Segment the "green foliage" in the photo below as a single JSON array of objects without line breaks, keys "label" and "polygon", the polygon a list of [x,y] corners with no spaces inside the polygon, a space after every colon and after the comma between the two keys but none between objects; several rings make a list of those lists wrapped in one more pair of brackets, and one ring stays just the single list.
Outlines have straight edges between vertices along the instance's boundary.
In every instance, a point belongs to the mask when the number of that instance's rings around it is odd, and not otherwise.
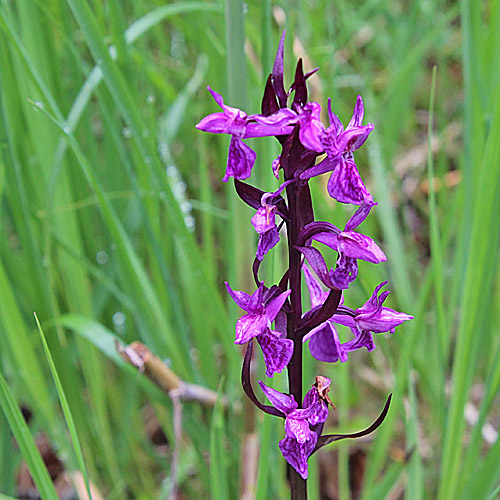
[{"label": "green foliage", "polygon": [[[115,345],[141,340],[185,381],[217,390],[222,380],[229,407],[203,408],[193,402],[184,402],[178,473],[179,486],[188,498],[238,498],[242,466],[241,445],[246,435],[257,431],[261,447],[256,488],[259,497],[286,498],[285,475],[277,445],[282,423],[249,410],[239,385],[240,353],[232,341],[237,308],[228,304],[222,282],[228,278],[235,290],[252,289],[249,271],[255,237],[249,222],[251,214],[237,199],[231,186],[222,185],[227,139],[198,133],[193,124],[217,107],[204,88],[208,84],[225,96],[227,103],[256,113],[281,30],[287,28],[285,67],[290,82],[295,56],[305,57],[305,69],[321,68],[309,81],[313,99],[324,104],[327,96],[345,121],[359,92],[365,99],[366,119],[376,126],[358,160],[362,175],[379,205],[364,231],[380,242],[389,259],[386,264],[362,266],[348,305],[358,307],[384,275],[390,275],[391,306],[416,316],[393,336],[377,336],[377,351],[350,357],[348,365],[306,365],[307,377],[319,373],[332,378],[339,432],[361,429],[373,419],[389,391],[395,393],[390,414],[372,443],[346,443],[320,452],[311,471],[315,475],[327,456],[336,453],[339,498],[350,499],[349,456],[354,446],[367,452],[362,499],[390,498],[399,488],[407,499],[492,499],[498,495],[500,444],[484,438],[483,428],[499,418],[500,367],[498,261],[500,186],[500,2],[395,1],[225,2],[138,0],[46,0],[0,1],[0,333],[1,339],[0,498],[15,497],[15,464],[7,423],[44,499],[56,497],[31,435],[46,432],[69,470],[79,468],[106,498],[162,498],[169,494],[172,450],[162,457],[145,432],[144,407],[152,408],[170,444],[175,442],[171,400],[117,356]],[[258,149],[257,175],[259,186],[269,191],[277,186],[269,167],[278,150],[271,138]],[[332,208],[319,179],[312,187],[317,217],[342,223],[348,214]],[[273,263],[263,270],[267,278],[279,279],[282,258],[276,249]],[[22,404],[34,415],[28,429],[17,408]],[[34,310],[44,330],[43,347],[33,317]],[[285,376],[277,376],[273,387],[286,389]],[[310,498],[321,498],[312,477]],[[466,410],[477,410],[477,419],[465,419]]]}]

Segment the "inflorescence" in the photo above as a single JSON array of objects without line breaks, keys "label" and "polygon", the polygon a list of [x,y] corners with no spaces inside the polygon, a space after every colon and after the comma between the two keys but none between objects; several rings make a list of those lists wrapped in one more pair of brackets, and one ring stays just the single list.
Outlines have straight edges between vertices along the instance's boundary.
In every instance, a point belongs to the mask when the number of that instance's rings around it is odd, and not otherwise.
[{"label": "inflorescence", "polygon": [[[373,333],[394,332],[395,327],[413,317],[383,306],[390,291],[380,291],[387,281],[378,285],[366,303],[355,310],[344,305],[342,294],[358,276],[358,259],[373,263],[386,261],[386,255],[371,238],[356,231],[376,204],[360,177],[354,158],[354,152],[363,145],[373,129],[373,124],[362,125],[364,110],[362,97],[358,96],[351,120],[345,128],[328,103],[329,126],[325,127],[320,120],[320,104],[308,101],[306,81],[316,70],[304,75],[301,60],[297,64],[294,81],[287,93],[283,83],[284,32],[272,70],[267,80],[262,101],[262,113],[251,115],[225,104],[221,96],[209,87],[210,92],[222,111],[208,115],[195,126],[202,131],[231,135],[224,183],[233,177],[237,193],[243,201],[257,211],[250,221],[258,234],[258,243],[253,267],[256,289],[251,295],[241,291],[235,291],[226,283],[227,291],[236,304],[246,312],[236,323],[236,344],[248,344],[242,371],[243,388],[255,405],[265,412],[285,419],[285,436],[279,444],[283,457],[304,480],[308,474],[307,458],[324,445],[343,438],[361,437],[375,430],[382,422],[388,410],[390,397],[378,419],[368,429],[352,434],[321,434],[328,415],[330,378],[319,376],[302,401],[302,344],[308,340],[311,356],[323,362],[347,361],[349,353],[365,347],[369,352],[375,349]],[[242,181],[250,177],[257,155],[242,139],[275,136],[282,146],[282,152],[272,164],[273,173],[278,180],[281,169],[284,180],[276,191],[268,193]],[[338,202],[359,206],[342,230],[327,221],[315,221],[308,181],[314,177],[331,171],[327,186],[328,194]],[[259,385],[271,405],[263,405],[254,393],[250,378],[250,366],[254,337],[260,345],[266,366],[266,376],[271,377],[287,368],[291,394],[281,393],[260,381]],[[259,268],[263,259],[280,240],[280,229],[284,224],[288,243],[289,267],[279,284],[268,287],[259,278]],[[312,245],[314,241],[324,246],[322,250],[338,252],[336,267],[329,269],[321,251]],[[303,277],[309,291],[311,307],[306,313],[302,311],[301,284]],[[335,328],[338,324],[350,327],[353,339],[342,343]],[[317,158],[326,154],[318,164]]]}]

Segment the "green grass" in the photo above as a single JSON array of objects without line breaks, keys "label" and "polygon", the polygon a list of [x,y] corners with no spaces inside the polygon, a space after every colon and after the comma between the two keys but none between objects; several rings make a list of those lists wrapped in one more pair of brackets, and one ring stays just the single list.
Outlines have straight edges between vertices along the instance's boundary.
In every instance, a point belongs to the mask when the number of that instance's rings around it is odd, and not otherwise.
[{"label": "green grass", "polygon": [[[339,431],[361,429],[377,415],[388,392],[395,393],[389,417],[371,442],[346,442],[320,451],[312,466],[311,497],[321,499],[327,485],[318,480],[318,469],[338,479],[338,499],[350,499],[349,460],[353,450],[366,452],[362,500],[382,500],[399,489],[406,500],[494,499],[500,480],[500,443],[485,439],[481,429],[498,421],[500,376],[498,240],[500,235],[500,67],[500,2],[402,1],[231,2],[136,0],[47,0],[0,0],[0,334],[1,338],[0,497],[16,497],[16,467],[24,458],[44,498],[55,498],[31,436],[46,432],[69,470],[80,469],[106,498],[167,498],[170,485],[171,449],[162,455],[145,432],[144,411],[149,406],[170,443],[175,441],[171,400],[117,357],[113,342],[143,341],[185,381],[223,390],[232,403],[227,411],[184,402],[179,464],[179,487],[188,498],[238,498],[244,438],[257,432],[261,447],[256,490],[259,497],[287,498],[285,475],[278,448],[283,423],[252,410],[240,389],[240,351],[232,344],[237,308],[229,304],[221,282],[228,279],[234,289],[250,291],[254,235],[249,221],[252,214],[237,198],[232,187],[221,184],[229,140],[196,132],[194,123],[217,108],[205,85],[222,93],[227,103],[253,113],[259,110],[261,94],[282,29],[286,28],[285,69],[289,83],[297,55],[304,57],[306,70],[321,67],[310,83],[312,98],[324,105],[329,95],[340,118],[348,120],[358,92],[365,98],[365,120],[376,128],[357,158],[361,173],[379,205],[362,230],[377,239],[388,256],[387,264],[360,266],[360,276],[345,301],[357,308],[380,280],[390,278],[390,306],[416,316],[393,336],[378,336],[375,353],[353,355],[346,366],[307,364],[305,373],[332,377]],[[266,191],[276,187],[269,164],[279,151],[274,140],[255,141],[258,157],[254,180]],[[349,215],[331,203],[320,180],[311,183],[317,217],[341,225]],[[279,279],[283,263],[278,251],[262,270],[267,280]],[[33,416],[27,428],[17,408],[28,407]],[[46,341],[42,346],[32,312],[37,313]],[[465,408],[477,410],[477,421],[465,419]],[[276,376],[275,388],[285,389],[285,376]],[[12,445],[9,428],[20,446]]]}]

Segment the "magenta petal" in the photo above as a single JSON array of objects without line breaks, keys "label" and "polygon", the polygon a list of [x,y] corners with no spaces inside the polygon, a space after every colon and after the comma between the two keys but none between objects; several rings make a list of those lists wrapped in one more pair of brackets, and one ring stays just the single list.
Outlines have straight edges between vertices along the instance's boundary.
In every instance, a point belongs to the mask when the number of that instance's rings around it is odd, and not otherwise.
[{"label": "magenta petal", "polygon": [[311,102],[304,106],[303,111],[299,118],[300,122],[299,139],[303,146],[308,149],[320,153],[324,151],[324,148],[322,142],[322,137],[324,133],[324,128],[320,120],[320,113],[321,109],[319,104],[315,102]]},{"label": "magenta petal", "polygon": [[352,329],[357,329],[356,324],[354,317],[351,316],[346,314],[334,314],[332,318],[331,319],[334,323],[342,325],[348,327]]},{"label": "magenta petal", "polygon": [[272,229],[276,227],[275,216],[276,206],[267,205],[259,208],[254,216],[252,217],[251,222],[255,229],[258,234],[261,234]]},{"label": "magenta petal", "polygon": [[227,182],[231,176],[236,179],[241,180],[249,178],[256,158],[256,153],[240,139],[233,136],[230,143],[228,155],[228,160],[225,174],[223,178],[223,182]]},{"label": "magenta petal", "polygon": [[343,348],[347,351],[352,351],[360,349],[364,347],[370,352],[374,350],[375,346],[371,332],[367,330],[363,330],[357,337],[343,344]]},{"label": "magenta petal", "polygon": [[224,110],[226,109],[222,96],[211,88],[209,85],[207,88],[218,105]]},{"label": "magenta petal", "polygon": [[356,259],[354,259],[347,257],[343,254],[341,254],[336,267],[331,274],[331,280],[335,286],[340,289],[347,289],[350,283],[356,279],[358,271],[358,267]]},{"label": "magenta petal", "polygon": [[352,129],[352,128],[360,126],[363,120],[364,114],[364,106],[362,98],[359,94],[357,98],[352,117],[346,129]]},{"label": "magenta petal", "polygon": [[369,237],[353,231],[346,231],[338,234],[338,248],[341,253],[350,258],[365,260],[365,261],[373,263],[378,263],[386,261],[386,256],[373,240]]},{"label": "magenta petal", "polygon": [[307,479],[308,475],[308,470],[307,459],[312,453],[316,445],[317,440],[317,436],[315,433],[311,432],[309,439],[304,444],[299,444],[294,438],[287,436],[282,440],[280,441],[279,446],[283,456],[288,463],[298,472],[303,479]]},{"label": "magenta petal", "polygon": [[237,306],[246,311],[247,309],[250,298],[250,295],[244,292],[238,291],[233,291],[228,283],[229,282],[225,282],[225,285],[228,292],[231,297],[236,304]]},{"label": "magenta petal", "polygon": [[281,156],[282,155],[278,155],[278,156],[272,163],[272,169],[273,173],[277,180],[278,178],[279,180],[279,169],[281,166],[280,162]]},{"label": "magenta petal", "polygon": [[338,151],[345,153],[352,152],[360,148],[364,143],[374,128],[372,124],[368,124],[366,125],[348,129],[338,137],[337,142]]},{"label": "magenta petal", "polygon": [[256,254],[258,260],[262,261],[264,257],[280,240],[279,233],[276,227],[275,227],[270,230],[261,234],[259,238]]},{"label": "magenta petal", "polygon": [[344,231],[348,231],[353,230],[357,227],[366,219],[370,212],[373,207],[378,204],[369,200],[365,200],[365,202],[360,206],[349,220],[345,226]]},{"label": "magenta petal", "polygon": [[332,363],[338,361],[345,362],[348,358],[347,352],[343,348],[339,340],[337,332],[331,321],[327,321],[319,326],[308,334],[310,338],[309,347],[311,354],[314,358],[320,361]]},{"label": "magenta petal", "polygon": [[247,314],[238,319],[236,326],[236,333],[235,344],[244,344],[253,338],[261,334],[269,328],[270,324],[265,314]]},{"label": "magenta petal", "polygon": [[[388,281],[384,281],[377,286],[371,296],[365,304],[355,311],[359,314],[367,314],[379,308],[382,304],[378,295],[379,291],[388,283]],[[384,295],[384,301],[387,295],[388,294]]]},{"label": "magenta petal", "polygon": [[266,306],[266,313],[268,318],[270,322],[274,321],[277,315],[283,306],[286,300],[291,293],[291,290],[287,290],[271,300]]},{"label": "magenta petal", "polygon": [[310,440],[311,431],[309,427],[309,423],[307,419],[295,419],[291,417],[287,417],[285,423],[285,429],[286,435],[290,436],[296,439],[299,444],[304,444],[309,438]]},{"label": "magenta petal", "polygon": [[280,338],[285,338],[287,334],[287,318],[286,314],[282,309],[277,315],[275,319],[275,323],[274,327],[276,332],[280,334]]},{"label": "magenta petal", "polygon": [[355,164],[352,155],[346,155],[346,157],[342,157],[340,162],[330,176],[327,187],[331,197],[342,203],[349,203],[357,205],[361,205],[367,200],[372,200],[372,198],[362,181]]},{"label": "magenta petal", "polygon": [[328,113],[330,124],[330,130],[336,135],[334,136],[339,136],[344,130],[342,123],[338,117],[338,116],[333,113],[332,111],[331,104],[331,98],[328,98]]},{"label": "magenta petal", "polygon": [[295,124],[298,120],[298,116],[297,113],[290,109],[284,108],[268,116],[258,115],[252,115],[247,118],[253,121],[247,123],[244,137],[247,138],[272,136],[287,135],[291,133]]},{"label": "magenta petal", "polygon": [[281,411],[286,415],[287,415],[298,407],[297,403],[293,397],[282,393],[266,385],[261,381],[259,381],[259,385],[267,398],[275,408]]},{"label": "magenta petal", "polygon": [[318,233],[313,236],[312,235],[312,239],[321,243],[322,243],[336,251],[338,251],[339,245],[338,246],[339,240],[338,242],[339,235],[333,233],[327,232],[323,232],[325,233]]},{"label": "magenta petal", "polygon": [[282,339],[272,334],[264,333],[256,337],[261,347],[266,366],[266,377],[273,377],[274,373],[280,373],[288,364],[293,354],[294,345],[292,339]]},{"label": "magenta petal", "polygon": [[205,117],[197,124],[194,126],[198,129],[206,132],[217,133],[226,133],[227,130],[228,120],[227,114],[220,112],[210,114]]},{"label": "magenta petal", "polygon": [[303,180],[306,180],[319,175],[335,170],[335,169],[341,161],[341,157],[338,156],[332,159],[328,157],[323,160],[317,164],[301,173],[299,177]]},{"label": "magenta petal", "polygon": [[246,310],[252,314],[262,314],[265,312],[264,305],[264,285],[261,281],[260,285],[249,298]]},{"label": "magenta petal", "polygon": [[[314,385],[306,394],[303,401],[303,406],[306,407],[313,408],[314,410],[312,415],[308,418],[308,422],[313,426],[319,423],[323,423],[327,420],[328,416],[328,406],[323,400],[319,398],[318,390]],[[324,378],[331,383],[331,379]]]},{"label": "magenta petal", "polygon": [[382,307],[378,313],[366,317],[363,315],[356,319],[359,328],[369,330],[375,333],[389,332],[394,333],[394,329],[405,321],[413,319],[413,317],[407,314],[396,311],[386,307]]},{"label": "magenta petal", "polygon": [[331,289],[337,288],[332,281],[329,270],[323,257],[321,253],[316,249],[312,247],[295,247],[302,253],[303,253],[309,264],[324,285]]},{"label": "magenta petal", "polygon": [[325,302],[328,292],[323,291],[320,283],[306,264],[304,264],[303,269],[305,281],[309,291],[311,302],[311,308],[321,305]]}]

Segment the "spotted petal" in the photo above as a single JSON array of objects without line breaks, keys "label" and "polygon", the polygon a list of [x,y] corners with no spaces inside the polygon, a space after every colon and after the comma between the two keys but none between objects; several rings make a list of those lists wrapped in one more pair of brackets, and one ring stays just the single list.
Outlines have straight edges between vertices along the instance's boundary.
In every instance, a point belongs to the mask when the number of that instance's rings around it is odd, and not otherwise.
[{"label": "spotted petal", "polygon": [[288,463],[296,470],[303,479],[307,479],[308,475],[308,468],[307,459],[312,453],[316,445],[317,439],[316,433],[311,432],[309,439],[304,444],[299,444],[294,438],[287,436],[282,440],[280,441],[279,446],[283,456]]},{"label": "spotted petal", "polygon": [[271,332],[267,331],[256,337],[261,347],[266,366],[266,376],[273,377],[274,373],[280,373],[288,364],[293,354],[294,345],[292,340],[279,338],[280,334],[279,332]]},{"label": "spotted petal", "polygon": [[236,179],[241,180],[249,178],[256,159],[256,153],[240,139],[232,136],[229,148],[227,165],[225,174],[223,178],[223,182],[227,182],[231,176]]},{"label": "spotted petal", "polygon": [[331,197],[342,203],[348,203],[357,205],[361,205],[366,201],[372,201],[372,197],[366,188],[359,174],[355,162],[351,153],[341,157],[339,162],[333,171],[329,179],[327,187],[329,193]]}]

